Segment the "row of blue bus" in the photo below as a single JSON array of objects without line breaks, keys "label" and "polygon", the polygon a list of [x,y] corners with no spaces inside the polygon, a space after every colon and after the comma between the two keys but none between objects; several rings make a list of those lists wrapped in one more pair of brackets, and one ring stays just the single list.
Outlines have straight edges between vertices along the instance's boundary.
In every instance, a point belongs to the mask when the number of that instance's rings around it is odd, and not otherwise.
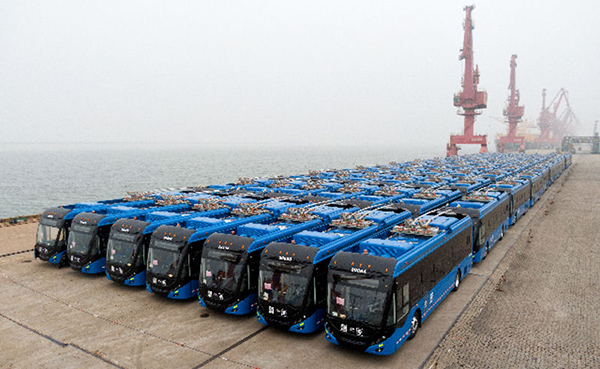
[{"label": "row of blue bus", "polygon": [[104,274],[113,282],[130,286],[145,286],[150,292],[173,299],[198,297],[200,305],[226,314],[241,315],[255,313],[261,323],[291,332],[310,333],[325,327],[325,337],[331,342],[374,354],[389,355],[412,336],[451,290],[456,290],[473,265],[483,260],[509,227],[515,223],[571,163],[571,155],[486,154],[397,163],[381,166],[311,172],[305,175],[259,179],[241,179],[236,183],[163,192],[130,194],[120,199],[70,205],[48,209],[41,215],[34,257],[88,274]]}]

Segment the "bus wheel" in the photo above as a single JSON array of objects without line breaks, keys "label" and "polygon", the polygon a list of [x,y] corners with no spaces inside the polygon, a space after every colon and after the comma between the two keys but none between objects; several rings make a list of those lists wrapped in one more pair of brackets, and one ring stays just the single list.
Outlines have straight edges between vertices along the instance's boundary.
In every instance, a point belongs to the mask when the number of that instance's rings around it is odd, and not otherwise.
[{"label": "bus wheel", "polygon": [[410,334],[408,338],[409,340],[414,338],[416,335],[419,328],[420,323],[419,314],[417,310],[413,316],[411,323],[410,332]]},{"label": "bus wheel", "polygon": [[454,286],[452,291],[457,291],[459,289],[460,281],[461,281],[460,278],[461,275],[460,270],[458,270],[456,275],[454,283]]},{"label": "bus wheel", "polygon": [[61,258],[58,264],[58,269],[62,268],[60,267],[68,266],[69,264],[68,256],[66,252],[61,256]]}]

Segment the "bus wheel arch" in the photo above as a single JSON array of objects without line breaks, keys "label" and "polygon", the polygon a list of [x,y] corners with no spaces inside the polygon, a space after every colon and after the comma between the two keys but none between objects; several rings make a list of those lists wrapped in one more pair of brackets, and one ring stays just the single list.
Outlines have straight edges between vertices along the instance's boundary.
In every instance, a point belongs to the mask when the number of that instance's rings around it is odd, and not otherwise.
[{"label": "bus wheel arch", "polygon": [[489,244],[487,241],[484,246],[484,252],[482,258],[483,259],[484,259],[488,256],[489,252]]},{"label": "bus wheel arch", "polygon": [[458,268],[455,279],[454,284],[452,291],[456,291],[458,290],[460,285],[461,279],[462,274],[460,268]]},{"label": "bus wheel arch", "polygon": [[412,318],[411,320],[410,333],[408,339],[413,339],[416,335],[418,330],[421,325],[421,313],[420,309],[417,309],[414,313]]}]

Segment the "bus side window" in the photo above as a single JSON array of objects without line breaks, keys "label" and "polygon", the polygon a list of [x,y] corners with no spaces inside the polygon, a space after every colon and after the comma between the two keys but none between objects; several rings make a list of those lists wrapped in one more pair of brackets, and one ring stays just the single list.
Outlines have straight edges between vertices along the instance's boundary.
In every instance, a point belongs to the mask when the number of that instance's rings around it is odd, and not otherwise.
[{"label": "bus side window", "polygon": [[483,245],[485,242],[485,225],[482,223],[479,229],[478,242],[479,245]]},{"label": "bus side window", "polygon": [[410,292],[409,283],[407,283],[402,286],[402,288],[398,290],[398,297],[396,300],[398,315],[397,313],[398,318],[397,320],[398,322],[404,318],[408,313],[410,309]]},{"label": "bus side window", "polygon": [[395,324],[396,323],[397,311],[398,292],[394,291],[392,294],[392,300],[389,309],[386,324],[386,326],[391,326]]},{"label": "bus side window", "polygon": [[[470,232],[466,237],[465,248],[466,253],[471,253],[473,249],[472,250],[471,236]],[[460,262],[460,256],[457,258],[456,259],[457,263]]]}]

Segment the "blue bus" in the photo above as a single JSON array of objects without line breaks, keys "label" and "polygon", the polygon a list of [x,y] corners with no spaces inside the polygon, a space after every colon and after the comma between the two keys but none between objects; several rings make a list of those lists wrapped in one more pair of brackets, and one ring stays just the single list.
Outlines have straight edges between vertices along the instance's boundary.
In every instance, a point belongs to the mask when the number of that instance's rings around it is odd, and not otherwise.
[{"label": "blue bus", "polygon": [[350,249],[337,253],[331,261],[327,277],[328,283],[327,310],[325,333],[327,341],[360,351],[380,355],[389,355],[395,352],[406,340],[415,336],[418,329],[450,291],[458,289],[460,282],[472,267],[472,222],[470,217],[447,210],[436,210],[415,219],[408,219],[402,224],[393,228],[393,232],[388,238],[371,238]]},{"label": "blue bus", "polygon": [[546,189],[547,185],[547,181],[544,181],[543,175],[543,171],[534,169],[533,170],[525,171],[519,173],[518,178],[528,180],[530,183],[530,207],[534,205],[544,193]]},{"label": "blue bus", "polygon": [[373,209],[369,208],[335,220],[329,227],[321,231],[303,231],[294,235],[290,242],[278,242],[269,244],[261,255],[258,285],[258,304],[257,317],[261,323],[297,333],[311,333],[323,327],[325,317],[327,286],[327,267],[332,257],[339,251],[357,244],[366,238],[385,232],[405,219],[410,217],[411,213],[402,209],[397,203]]},{"label": "blue bus", "polygon": [[[285,242],[290,240],[294,234],[304,231],[319,231],[326,227],[332,220],[338,217],[345,211],[354,211],[360,209],[350,202],[334,203],[324,205],[291,209],[263,224],[247,223],[234,229],[234,234],[214,233],[206,240],[202,253],[199,283],[200,287],[199,296],[199,304],[204,307],[234,315],[244,315],[255,311],[257,303],[257,290],[258,272],[261,252],[263,248],[272,242]],[[281,256],[285,258],[293,258],[290,254]]]},{"label": "blue bus", "polygon": [[119,206],[109,207],[104,214],[93,212],[82,212],[75,216],[72,222],[67,244],[68,261],[72,269],[88,274],[97,274],[105,272],[106,260],[106,250],[111,227],[119,218],[128,218],[132,219],[143,216],[154,211],[160,210],[167,211],[176,211],[185,209],[189,209],[189,205],[181,204],[161,207],[154,207],[142,209],[136,209],[126,206]]},{"label": "blue bus", "polygon": [[176,225],[198,216],[219,218],[229,214],[229,208],[225,207],[207,211],[181,212],[158,211],[149,213],[136,219],[122,218],[117,220],[113,225],[109,236],[106,253],[106,275],[108,280],[129,286],[145,286],[146,280],[146,268],[148,249],[153,232],[161,225]]},{"label": "blue bus", "polygon": [[38,258],[43,261],[47,261],[60,267],[69,265],[67,254],[67,242],[71,228],[73,218],[80,213],[85,212],[106,213],[107,209],[113,207],[126,206],[130,208],[149,206],[155,202],[151,200],[147,201],[126,202],[125,198],[121,199],[108,200],[97,202],[89,202],[46,209],[41,215],[37,231],[36,243],[34,247],[34,258]]},{"label": "blue bus", "polygon": [[202,193],[196,193],[186,199],[193,203],[190,209],[185,208],[178,211],[168,211],[153,212],[135,219],[120,219],[116,221],[110,232],[107,248],[107,263],[106,274],[108,279],[114,282],[131,286],[144,286],[146,282],[146,268],[148,249],[153,232],[160,226],[183,224],[188,220],[198,217],[220,218],[229,215],[230,210],[242,203],[256,202],[255,193],[250,193],[245,190],[237,190],[231,191],[225,190],[213,191],[209,189],[202,189]]},{"label": "blue bus", "polygon": [[509,197],[506,193],[492,190],[488,188],[465,195],[462,200],[452,202],[447,207],[457,213],[470,216],[473,222],[473,262],[477,263],[484,259],[492,248],[504,235],[509,226]]},{"label": "blue bus", "polygon": [[198,286],[200,263],[205,242],[214,232],[235,232],[240,226],[251,223],[260,224],[268,223],[275,219],[289,208],[311,205],[305,200],[280,197],[276,199],[271,199],[250,203],[240,203],[227,217],[217,218],[197,216],[175,225],[162,225],[153,232],[149,245],[146,268],[146,286],[148,291],[172,299],[188,299],[198,295]]},{"label": "blue bus", "polygon": [[527,179],[508,178],[497,182],[494,186],[495,190],[507,193],[509,196],[509,221],[510,225],[514,225],[519,218],[525,214],[531,205],[531,182]]}]

